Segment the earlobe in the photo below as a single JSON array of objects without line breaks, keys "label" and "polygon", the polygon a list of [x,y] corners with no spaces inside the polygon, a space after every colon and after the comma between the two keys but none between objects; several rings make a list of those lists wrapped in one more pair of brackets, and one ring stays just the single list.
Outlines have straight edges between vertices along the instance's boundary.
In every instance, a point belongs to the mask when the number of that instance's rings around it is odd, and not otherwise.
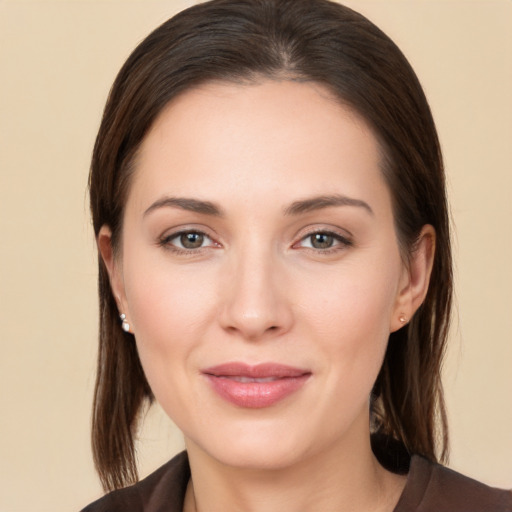
[{"label": "earlobe", "polygon": [[416,243],[410,254],[408,267],[404,269],[402,281],[391,321],[390,332],[394,332],[404,326],[412,317],[423,302],[427,294],[431,275],[435,252],[435,241],[436,237],[435,230],[431,225],[424,225]]},{"label": "earlobe", "polygon": [[119,312],[125,311],[126,305],[123,282],[122,278],[120,265],[114,253],[112,245],[112,234],[111,230],[107,225],[103,225],[100,230],[97,237],[97,243],[99,254],[103,261],[107,270],[109,277],[111,289],[116,301]]}]

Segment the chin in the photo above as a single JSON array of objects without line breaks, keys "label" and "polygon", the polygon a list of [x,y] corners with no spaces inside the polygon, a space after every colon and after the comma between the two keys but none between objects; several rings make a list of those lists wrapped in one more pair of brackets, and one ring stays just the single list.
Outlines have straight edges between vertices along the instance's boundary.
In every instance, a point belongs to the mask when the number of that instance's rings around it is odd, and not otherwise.
[{"label": "chin", "polygon": [[201,437],[194,440],[189,439],[186,444],[188,449],[199,450],[211,458],[227,466],[250,470],[279,470],[291,467],[322,450],[322,446],[318,445],[318,437],[310,434],[303,424],[297,424],[293,426],[276,424],[272,422],[253,422],[249,424],[232,425],[218,433],[211,431],[207,440]]},{"label": "chin", "polygon": [[247,447],[236,443],[236,446],[232,446],[228,449],[216,450],[212,450],[209,454],[224,465],[240,469],[256,471],[261,470],[272,470],[279,471],[291,467],[304,458],[300,451],[290,451],[286,448],[280,447],[274,443],[272,446],[268,446],[269,443],[265,443],[265,447],[254,443],[247,443]]}]

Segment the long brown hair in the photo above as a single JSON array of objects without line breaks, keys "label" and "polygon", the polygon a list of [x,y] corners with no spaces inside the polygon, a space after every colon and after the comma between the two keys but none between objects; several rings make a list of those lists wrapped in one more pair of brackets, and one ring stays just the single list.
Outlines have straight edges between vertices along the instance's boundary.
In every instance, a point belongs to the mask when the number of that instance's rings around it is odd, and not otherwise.
[{"label": "long brown hair", "polygon": [[[384,362],[372,394],[372,429],[404,444],[409,453],[420,454],[432,460],[443,460],[447,453],[447,428],[441,380],[441,364],[447,336],[452,298],[452,277],[449,223],[442,158],[436,131],[429,107],[416,75],[399,49],[382,31],[358,13],[328,0],[213,0],[182,11],[155,30],[136,48],[120,71],[110,92],[93,152],[90,176],[90,200],[95,233],[104,225],[111,227],[114,251],[118,250],[122,233],[123,211],[134,167],[134,157],[147,132],[163,108],[182,91],[211,80],[246,82],[261,78],[315,81],[329,88],[339,100],[359,113],[373,129],[382,149],[382,171],[391,192],[397,236],[404,255],[410,254],[422,227],[429,223],[436,229],[436,251],[427,298],[407,326],[391,334]],[[99,257],[100,320],[98,365],[94,402],[92,440],[95,464],[105,489],[119,488],[137,479],[134,444],[141,408],[153,398],[143,372],[132,336],[121,329],[105,266]]]}]

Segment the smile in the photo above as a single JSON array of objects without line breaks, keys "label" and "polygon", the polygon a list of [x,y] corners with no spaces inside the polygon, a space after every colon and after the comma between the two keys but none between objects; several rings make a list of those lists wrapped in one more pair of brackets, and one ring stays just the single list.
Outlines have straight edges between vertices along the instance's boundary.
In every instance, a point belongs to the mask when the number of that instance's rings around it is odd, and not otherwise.
[{"label": "smile", "polygon": [[310,371],[274,363],[267,363],[254,366],[236,362],[217,366],[206,369],[202,372],[206,377],[213,390],[223,399],[239,407],[246,408],[260,408],[269,407],[273,405],[299,390],[304,385],[311,375]]}]

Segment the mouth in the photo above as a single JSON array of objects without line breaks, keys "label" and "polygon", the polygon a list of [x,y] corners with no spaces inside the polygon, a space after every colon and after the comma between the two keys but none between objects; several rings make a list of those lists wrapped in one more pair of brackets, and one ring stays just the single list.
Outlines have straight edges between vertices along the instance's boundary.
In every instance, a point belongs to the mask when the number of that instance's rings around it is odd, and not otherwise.
[{"label": "mouth", "polygon": [[260,408],[269,407],[279,402],[295,392],[299,391],[312,374],[309,370],[273,363],[264,363],[253,366],[237,362],[233,362],[208,368],[202,371],[203,375],[207,378],[213,390],[223,399],[239,407],[246,408]]},{"label": "mouth", "polygon": [[278,377],[256,378],[241,376],[233,376],[231,377],[223,376],[224,378],[228,378],[233,380],[237,382],[244,383],[256,382],[257,383],[267,382],[271,382],[275,381],[279,379]]}]

